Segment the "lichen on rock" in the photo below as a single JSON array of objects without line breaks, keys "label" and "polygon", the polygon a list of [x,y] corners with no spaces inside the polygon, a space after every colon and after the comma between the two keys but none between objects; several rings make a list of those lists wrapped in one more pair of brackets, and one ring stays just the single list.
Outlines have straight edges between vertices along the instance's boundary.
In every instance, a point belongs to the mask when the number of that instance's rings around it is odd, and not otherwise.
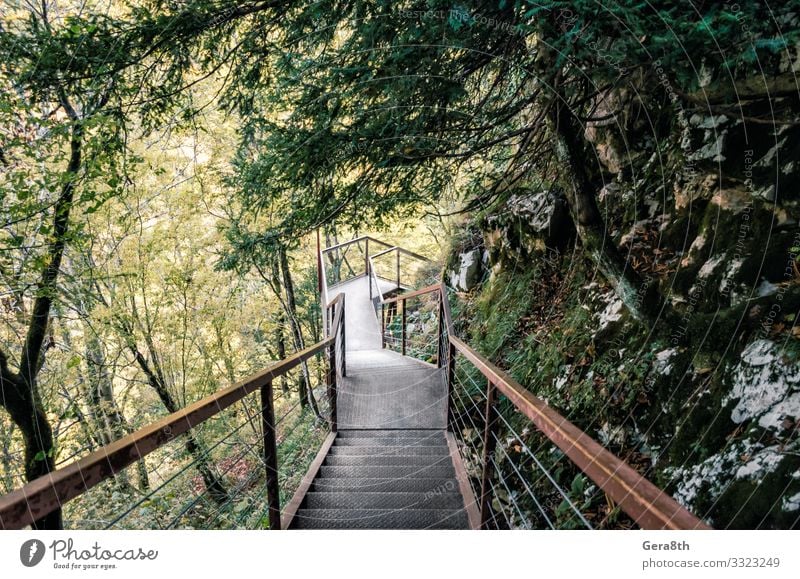
[{"label": "lichen on rock", "polygon": [[756,420],[758,425],[766,429],[777,431],[782,429],[782,422],[785,417],[800,418],[800,364],[795,363],[787,364],[782,360],[780,349],[776,343],[765,339],[760,339],[751,343],[741,354],[741,361],[732,369],[733,385],[730,394],[724,399],[725,403],[735,400],[736,404],[731,412],[731,419],[738,424],[751,420]]}]

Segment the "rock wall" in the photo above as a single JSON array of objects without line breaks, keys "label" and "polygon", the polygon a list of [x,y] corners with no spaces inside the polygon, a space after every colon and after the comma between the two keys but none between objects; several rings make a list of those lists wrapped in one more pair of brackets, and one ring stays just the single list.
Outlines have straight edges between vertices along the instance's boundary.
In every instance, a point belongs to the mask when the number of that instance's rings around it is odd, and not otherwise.
[{"label": "rock wall", "polygon": [[[586,137],[596,153],[598,201],[612,239],[644,281],[657,285],[671,313],[652,328],[636,323],[603,278],[581,252],[564,199],[557,190],[521,186],[501,204],[473,218],[449,259],[445,279],[458,291],[463,335],[530,389],[564,412],[593,436],[621,455],[645,457],[641,471],[714,526],[723,528],[798,527],[800,514],[800,271],[800,125],[771,125],[750,120],[765,115],[765,103],[746,102],[740,115],[713,114],[642,102],[626,91],[604,95],[599,111],[625,110],[610,121],[587,125]],[[793,101],[776,99],[771,104],[785,109],[799,106]]]}]

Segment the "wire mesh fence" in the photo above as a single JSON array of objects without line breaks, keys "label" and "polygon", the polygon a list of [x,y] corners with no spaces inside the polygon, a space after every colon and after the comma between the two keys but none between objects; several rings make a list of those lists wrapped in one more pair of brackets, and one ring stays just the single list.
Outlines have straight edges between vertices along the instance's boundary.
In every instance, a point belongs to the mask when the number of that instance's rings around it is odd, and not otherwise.
[{"label": "wire mesh fence", "polygon": [[[151,453],[147,456],[64,505],[64,528],[75,529],[185,529],[268,528],[266,480],[260,402],[258,394],[254,393]],[[325,355],[321,353],[304,367],[300,366],[286,373],[285,380],[277,381],[273,399],[278,456],[278,474],[281,504],[285,504],[292,496],[329,431],[330,404],[325,377]]]},{"label": "wire mesh fence", "polygon": [[383,336],[385,347],[391,350],[428,363],[438,365],[440,353],[439,295],[437,291],[401,299],[383,305]]},{"label": "wire mesh fence", "polygon": [[[491,379],[451,344],[449,333],[452,325],[447,304],[442,302],[438,314],[438,356],[441,366],[446,367],[449,388],[448,423],[466,471],[471,490],[483,512],[482,517],[487,528],[502,529],[541,529],[632,528],[635,523],[555,445],[513,402],[497,391]],[[444,301],[448,298],[440,290],[439,295]]]},{"label": "wire mesh fence", "polygon": [[328,286],[335,286],[365,274],[365,267],[368,243],[366,239],[360,239],[344,245],[322,251],[323,265]]}]

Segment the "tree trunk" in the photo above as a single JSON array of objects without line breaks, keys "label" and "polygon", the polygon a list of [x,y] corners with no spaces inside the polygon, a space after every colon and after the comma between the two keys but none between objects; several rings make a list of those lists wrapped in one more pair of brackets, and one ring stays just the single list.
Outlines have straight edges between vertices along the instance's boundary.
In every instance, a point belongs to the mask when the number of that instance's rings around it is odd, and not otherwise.
[{"label": "tree trunk", "polygon": [[596,202],[595,191],[586,168],[589,161],[586,157],[582,134],[568,105],[560,100],[550,108],[549,120],[555,141],[555,148],[560,170],[564,178],[571,214],[580,240],[585,250],[634,318],[642,322],[653,324],[657,320],[661,306],[655,284],[647,285],[620,253],[610,237]]},{"label": "tree trunk", "polygon": [[[341,282],[341,272],[342,260],[340,255],[341,249],[335,249],[337,250],[327,252],[326,254],[332,268],[330,278],[328,281],[331,286]],[[326,247],[332,247],[338,244],[338,237],[334,228],[332,235],[332,237],[327,228],[325,231]],[[323,267],[326,265],[323,261]]]},{"label": "tree trunk", "polygon": [[[110,439],[109,442],[120,439],[133,431],[116,402],[114,396],[112,379],[108,372],[105,356],[98,338],[87,325],[85,329],[86,359],[90,384],[89,389],[92,402],[102,421],[106,435]],[[143,458],[137,462],[137,474],[139,482],[139,489],[144,490],[150,488],[145,459]]]},{"label": "tree trunk", "polygon": [[[54,457],[55,452],[52,430],[41,404],[36,383],[24,379],[18,374],[14,374],[9,370],[5,354],[0,351],[0,388],[3,394],[2,402],[14,422],[20,429],[24,442],[25,476],[28,481],[32,481],[55,470]],[[37,530],[62,529],[63,525],[61,510],[59,509],[33,522],[32,527]]]},{"label": "tree trunk", "polygon": [[[294,286],[289,267],[287,252],[283,246],[278,248],[280,270],[281,270],[286,296],[286,312],[291,328],[296,351],[300,351],[305,348],[302,330],[297,314]],[[318,418],[322,418],[313,394],[311,379],[307,362],[303,361],[301,364],[302,375],[300,387],[301,387],[301,400],[305,391],[309,403],[314,413]]]},{"label": "tree trunk", "polygon": [[[285,313],[280,313],[277,320],[275,331],[275,336],[278,354],[278,359],[282,360],[286,358],[286,349],[284,327],[286,324]],[[289,390],[288,379],[287,375],[283,374],[280,379],[280,387],[283,395],[287,395]]]},{"label": "tree trunk", "polygon": [[[215,503],[222,505],[230,499],[224,484],[221,479],[214,471],[207,451],[202,443],[197,439],[190,430],[187,434],[186,450],[194,459],[195,465],[203,480],[206,488]],[[133,339],[132,329],[121,322],[122,329],[129,349],[134,356],[135,360],[146,376],[150,385],[154,389],[168,413],[175,413],[181,408],[167,387],[166,383],[163,379],[163,373],[158,362],[154,362],[155,372],[145,357],[139,350]]]},{"label": "tree trunk", "polygon": [[[75,111],[66,99],[62,97],[62,104],[73,123],[70,138],[70,155],[60,194],[54,206],[52,240],[48,248],[47,259],[37,287],[29,324],[21,354],[19,372],[15,374],[9,370],[5,353],[0,352],[0,387],[3,395],[0,399],[0,404],[7,409],[12,419],[20,429],[25,443],[25,471],[27,480],[32,481],[55,470],[55,451],[52,429],[42,406],[36,378],[43,363],[43,350],[50,320],[50,311],[57,288],[57,282],[67,238],[73,201],[75,184],[82,161],[82,147],[83,129]],[[34,529],[63,529],[62,510],[59,509],[32,523]]]}]

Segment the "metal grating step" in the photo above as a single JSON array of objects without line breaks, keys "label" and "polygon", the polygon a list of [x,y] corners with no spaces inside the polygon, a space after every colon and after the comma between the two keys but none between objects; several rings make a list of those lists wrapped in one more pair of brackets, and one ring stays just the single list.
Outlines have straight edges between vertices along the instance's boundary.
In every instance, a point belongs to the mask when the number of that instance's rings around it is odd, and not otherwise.
[{"label": "metal grating step", "polygon": [[443,489],[449,492],[459,489],[456,479],[452,477],[428,478],[421,477],[419,478],[362,478],[358,479],[350,478],[317,478],[313,481],[310,491],[315,492],[338,492],[342,491],[361,492],[414,492],[418,493],[439,492]]},{"label": "metal grating step", "polygon": [[444,465],[426,466],[327,466],[323,464],[320,469],[319,476],[323,478],[333,477],[338,478],[346,477],[361,478],[449,478],[456,476],[452,463]]},{"label": "metal grating step", "polygon": [[324,465],[336,467],[389,466],[426,467],[429,466],[447,466],[452,465],[450,455],[405,455],[387,456],[376,453],[371,455],[361,456],[328,455],[325,460]]},{"label": "metal grating step", "polygon": [[441,446],[446,447],[446,441],[444,437],[414,438],[390,437],[378,437],[340,438],[335,438],[334,446]]},{"label": "metal grating step", "polygon": [[444,486],[438,491],[430,491],[425,493],[413,492],[313,492],[307,493],[303,507],[307,509],[452,509],[456,510],[464,508],[462,496]]},{"label": "metal grating step", "polygon": [[380,437],[426,438],[436,439],[444,437],[443,431],[438,429],[340,429],[337,434],[337,438],[355,438]]},{"label": "metal grating step", "polygon": [[463,510],[441,509],[415,509],[397,510],[375,509],[299,509],[292,523],[292,528],[299,529],[468,529],[467,518]]},{"label": "metal grating step", "polygon": [[446,445],[436,446],[382,446],[378,447],[374,446],[334,446],[330,448],[329,456],[438,456],[444,456],[449,455],[449,449]]}]

